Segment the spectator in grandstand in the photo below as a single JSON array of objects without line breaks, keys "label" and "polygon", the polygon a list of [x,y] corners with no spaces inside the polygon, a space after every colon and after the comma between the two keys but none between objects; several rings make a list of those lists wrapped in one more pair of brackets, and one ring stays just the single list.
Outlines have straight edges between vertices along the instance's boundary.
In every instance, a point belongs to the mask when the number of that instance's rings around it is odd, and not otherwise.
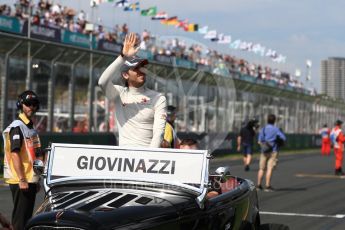
[{"label": "spectator in grandstand", "polygon": [[124,23],[121,28],[120,39],[121,42],[123,42],[123,39],[124,41],[126,35],[128,34],[129,30],[129,29],[126,23]]},{"label": "spectator in grandstand", "polygon": [[180,143],[180,149],[194,149],[194,150],[198,149],[198,143],[195,139],[189,138],[185,138],[187,139],[182,139]]},{"label": "spectator in grandstand", "polygon": [[237,138],[237,151],[240,152],[242,148],[243,157],[244,169],[245,171],[249,171],[252,158],[254,138],[256,134],[256,130],[258,129],[258,121],[256,118],[252,118],[254,119],[249,120],[245,126],[241,128],[240,132]]},{"label": "spectator in grandstand", "polygon": [[[138,43],[136,34],[130,33],[126,35],[122,51],[121,53],[112,64],[111,63],[102,74],[98,82],[106,96],[111,100],[115,102],[116,116],[119,132],[119,145],[124,146],[160,147],[163,137],[166,118],[166,99],[161,93],[145,88],[146,74],[146,69],[144,67],[149,61],[135,56],[139,49],[136,45]],[[112,84],[112,76],[121,76],[125,86],[115,85]]]},{"label": "spectator in grandstand", "polygon": [[345,137],[342,131],[341,127],[344,121],[338,120],[335,122],[335,126],[332,130],[330,135],[330,139],[333,145],[335,157],[335,175],[345,175],[342,169],[343,159],[343,155],[344,147]]},{"label": "spectator in grandstand", "polygon": [[165,148],[179,148],[179,144],[180,140],[178,138],[174,128],[175,127],[174,124],[176,117],[176,107],[171,105],[170,104],[167,108],[167,116],[165,128],[164,135],[162,143],[162,147]]},{"label": "spectator in grandstand", "polygon": [[11,11],[12,13],[11,7],[5,4],[4,4],[0,6],[0,15],[12,16],[11,15]]},{"label": "spectator in grandstand", "polygon": [[325,124],[322,129],[321,128],[319,132],[320,134],[322,139],[321,154],[329,156],[330,154],[331,147],[330,136],[330,130],[327,126],[327,124]]},{"label": "spectator in grandstand", "polygon": [[40,17],[38,12],[37,12],[33,15],[32,24],[36,25],[40,25]]},{"label": "spectator in grandstand", "polygon": [[[285,78],[283,73],[273,71],[268,67],[262,66],[258,66],[245,60],[218,53],[217,51],[209,49],[203,50],[199,45],[190,44],[188,48],[186,42],[175,39],[166,42],[163,46],[155,41],[155,36],[144,30],[142,34],[142,38],[141,49],[151,51],[153,55],[158,53],[162,55],[170,56],[190,61],[199,64],[206,65],[212,72],[214,68],[214,73],[226,76],[230,73],[234,74],[244,74],[256,78],[275,81],[278,85],[289,85],[296,89],[303,88],[302,83],[298,82],[292,84],[292,80]],[[77,13],[74,9],[64,6],[49,0],[39,0],[36,6],[32,8],[32,12],[36,12],[32,20],[35,25],[42,25],[56,28],[60,28],[79,33],[87,34],[91,33],[85,29],[87,23],[85,11],[81,10]],[[126,22],[121,28],[118,24],[114,31],[108,31],[101,25],[96,26],[97,29],[93,32],[97,39],[105,39],[110,42],[122,43],[125,36],[129,30]],[[29,16],[29,0],[17,0],[14,15],[22,19],[27,19]],[[0,8],[0,14],[7,15],[11,15],[11,7],[3,5]],[[312,90],[309,94],[315,94]]]},{"label": "spectator in grandstand", "polygon": [[85,118],[82,118],[78,119],[75,123],[75,125],[72,130],[75,133],[87,133],[88,131],[88,126],[87,119]]},{"label": "spectator in grandstand", "polygon": [[36,175],[33,169],[33,164],[36,159],[43,160],[44,156],[44,152],[42,151],[39,137],[37,132],[33,126],[32,118],[39,108],[39,101],[37,95],[32,91],[23,91],[18,97],[18,100],[16,104],[19,112],[18,117],[3,131],[4,141],[4,151],[5,155],[4,160],[4,174],[5,182],[9,184],[12,195],[14,206],[12,214],[12,222],[14,229],[24,229],[26,222],[31,218],[33,211],[35,202],[36,194],[39,190],[39,175]]},{"label": "spectator in grandstand", "polygon": [[275,168],[277,161],[277,157],[279,149],[282,143],[286,141],[286,137],[280,129],[274,125],[277,117],[273,114],[269,114],[267,118],[267,125],[260,130],[258,141],[261,146],[261,152],[259,164],[258,178],[257,185],[257,189],[262,190],[262,178],[266,169],[266,184],[265,191],[269,192],[274,190],[271,184],[271,180],[273,169]]},{"label": "spectator in grandstand", "polygon": [[20,6],[21,11],[28,15],[29,11],[30,1],[28,0],[19,0],[19,2],[18,0],[16,4],[19,8]]}]

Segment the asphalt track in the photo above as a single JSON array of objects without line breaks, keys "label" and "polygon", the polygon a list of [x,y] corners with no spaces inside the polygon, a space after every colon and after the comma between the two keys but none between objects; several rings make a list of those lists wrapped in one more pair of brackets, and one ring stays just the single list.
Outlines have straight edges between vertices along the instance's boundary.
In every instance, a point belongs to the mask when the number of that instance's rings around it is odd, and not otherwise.
[{"label": "asphalt track", "polygon": [[[273,192],[258,191],[260,210],[261,223],[278,223],[287,225],[292,230],[345,230],[345,177],[334,176],[334,153],[327,157],[315,152],[307,154],[280,154],[277,169],[273,172],[272,185],[276,190]],[[241,160],[227,160],[219,161],[218,159],[210,165],[212,170],[221,165],[226,165],[230,166],[232,174],[241,177],[250,179],[256,183],[258,164],[258,159],[253,160],[250,172],[244,172]]]},{"label": "asphalt track", "polygon": [[[277,191],[272,192],[258,191],[260,209],[261,223],[278,223],[287,225],[292,230],[345,230],[345,177],[333,176],[334,155],[327,157],[322,157],[318,152],[305,154],[280,154],[277,169],[273,172],[272,185]],[[244,172],[242,163],[240,159],[216,159],[211,162],[211,168],[210,172],[219,166],[230,166],[233,175],[250,179],[256,182],[256,178],[258,166],[258,159],[254,158],[250,172]],[[10,217],[12,206],[11,196],[8,187],[5,187],[0,184],[0,210],[5,216]],[[43,199],[43,193],[39,192],[36,202],[37,206]]]}]

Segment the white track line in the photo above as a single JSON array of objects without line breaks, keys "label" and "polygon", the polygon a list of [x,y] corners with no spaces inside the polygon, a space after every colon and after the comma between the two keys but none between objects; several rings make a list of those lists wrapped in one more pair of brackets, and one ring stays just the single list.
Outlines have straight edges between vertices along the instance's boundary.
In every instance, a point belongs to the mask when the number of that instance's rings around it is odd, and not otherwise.
[{"label": "white track line", "polygon": [[319,178],[325,178],[329,179],[327,178],[336,179],[345,179],[345,176],[332,175],[328,174],[314,174],[298,173],[300,174],[295,174],[296,177],[304,177]]},{"label": "white track line", "polygon": [[341,219],[345,218],[345,214],[328,215],[314,214],[309,214],[295,213],[291,213],[273,212],[259,211],[260,214],[269,215],[273,215],[290,216],[294,216],[309,217],[326,218],[336,218]]}]

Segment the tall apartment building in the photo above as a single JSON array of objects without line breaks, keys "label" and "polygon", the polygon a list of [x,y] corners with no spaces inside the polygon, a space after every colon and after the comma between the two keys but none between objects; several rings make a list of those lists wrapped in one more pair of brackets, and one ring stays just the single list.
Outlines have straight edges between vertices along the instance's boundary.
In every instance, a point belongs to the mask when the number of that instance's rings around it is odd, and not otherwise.
[{"label": "tall apartment building", "polygon": [[327,59],[329,60],[323,60],[321,63],[321,91],[322,93],[334,98],[344,99],[345,101],[345,58],[335,57],[331,57]]}]

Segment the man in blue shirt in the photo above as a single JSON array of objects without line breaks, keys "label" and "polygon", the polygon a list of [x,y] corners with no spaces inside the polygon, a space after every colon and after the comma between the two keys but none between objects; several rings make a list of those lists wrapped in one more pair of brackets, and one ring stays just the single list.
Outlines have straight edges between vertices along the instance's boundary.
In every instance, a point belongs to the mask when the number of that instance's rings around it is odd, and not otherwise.
[{"label": "man in blue shirt", "polygon": [[265,191],[273,191],[271,183],[272,172],[276,164],[279,148],[282,144],[282,143],[286,141],[286,137],[280,129],[274,125],[277,117],[273,114],[269,114],[267,118],[267,125],[261,129],[259,134],[258,141],[261,146],[261,152],[259,165],[258,178],[257,188],[261,190],[262,188],[261,182],[266,169],[266,184]]}]

